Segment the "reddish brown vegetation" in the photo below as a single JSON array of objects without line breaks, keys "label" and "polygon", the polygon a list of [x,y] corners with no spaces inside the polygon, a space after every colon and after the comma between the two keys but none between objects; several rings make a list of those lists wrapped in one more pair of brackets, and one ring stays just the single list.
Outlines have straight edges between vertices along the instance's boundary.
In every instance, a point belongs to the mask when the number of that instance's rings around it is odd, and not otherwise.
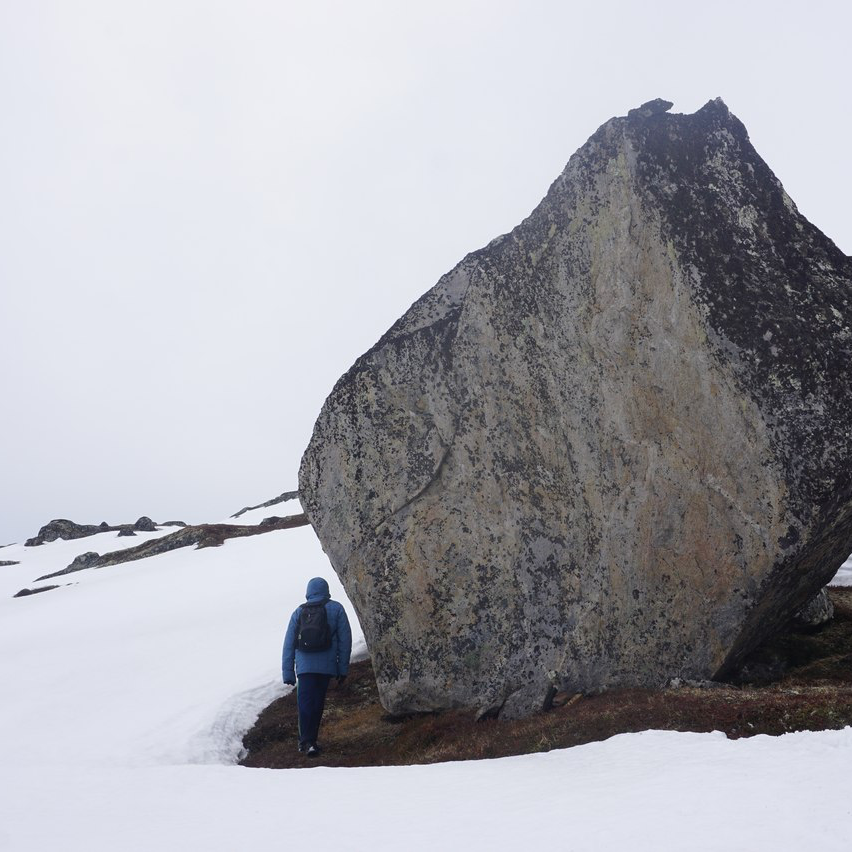
[{"label": "reddish brown vegetation", "polygon": [[703,732],[721,730],[732,738],[792,731],[837,728],[852,724],[852,589],[831,589],[836,614],[833,621],[816,633],[788,632],[759,649],[753,669],[775,679],[765,684],[720,684],[707,688],[684,687],[661,690],[625,689],[569,700],[545,713],[516,721],[475,721],[469,709],[395,719],[389,717],[379,703],[370,662],[356,663],[343,687],[331,686],[321,736],[324,751],[320,758],[310,761],[297,752],[295,694],[288,695],[266,708],[243,741],[249,753],[242,763],[247,766],[279,768],[313,765],[344,766],[406,764],[495,757],[549,750],[604,739],[619,733],[655,729]]}]

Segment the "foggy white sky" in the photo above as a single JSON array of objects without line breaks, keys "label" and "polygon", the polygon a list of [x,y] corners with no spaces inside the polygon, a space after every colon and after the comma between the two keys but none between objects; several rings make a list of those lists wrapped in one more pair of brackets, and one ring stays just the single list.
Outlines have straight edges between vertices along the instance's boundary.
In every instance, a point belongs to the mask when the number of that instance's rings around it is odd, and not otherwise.
[{"label": "foggy white sky", "polygon": [[320,406],[336,380],[411,303],[466,254],[511,228],[530,212],[571,155],[604,121],[654,97],[671,99],[676,112],[692,112],[717,95],[745,122],[753,142],[806,216],[850,254],[850,14],[841,2],[434,2],[153,2],[0,0],[0,544],[23,540],[54,516],[88,523],[133,521],[143,513],[158,519],[212,520],[296,486],[298,464]]}]

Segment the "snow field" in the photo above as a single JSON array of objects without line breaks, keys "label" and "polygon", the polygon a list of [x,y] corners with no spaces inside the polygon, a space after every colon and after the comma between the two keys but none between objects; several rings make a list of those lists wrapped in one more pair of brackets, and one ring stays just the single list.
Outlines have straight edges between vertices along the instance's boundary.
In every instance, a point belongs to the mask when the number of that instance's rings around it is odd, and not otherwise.
[{"label": "snow field", "polygon": [[[280,647],[291,610],[303,599],[307,579],[320,573],[329,580],[333,595],[345,603],[354,627],[354,641],[362,640],[357,620],[309,527],[226,541],[222,548],[182,549],[122,565],[82,571],[48,582],[74,584],[18,600],[8,596],[39,574],[24,571],[32,552],[40,573],[48,563],[48,550],[55,548],[60,564],[47,567],[54,571],[70,562],[69,543],[80,553],[80,542],[57,542],[34,548],[5,548],[9,558],[23,561],[0,587],[0,682],[18,699],[0,704],[0,739],[4,761],[23,764],[46,763],[121,765],[235,760],[242,733],[252,723],[258,711],[284,690],[280,676]],[[242,732],[228,727],[229,713],[245,723]],[[96,535],[83,548],[102,552]],[[16,731],[37,731],[37,735],[18,737]]]},{"label": "snow field", "polygon": [[[262,708],[280,693],[280,649],[287,620],[311,576],[324,576],[349,612],[357,647],[364,654],[363,638],[352,609],[309,526],[227,541],[221,548],[184,549],[122,565],[83,571],[53,580],[63,588],[17,600],[10,596],[38,576],[65,567],[79,552],[132,546],[171,529],[126,539],[109,532],[80,541],[0,548],[0,559],[21,559],[21,565],[0,567],[0,850],[91,852],[150,850],[240,850],[263,844],[272,849],[315,842],[317,827],[335,850],[490,850],[542,848],[561,850],[773,850],[847,850],[852,842],[852,729],[730,741],[720,733],[705,735],[650,731],[545,754],[429,766],[352,769],[252,770],[235,766],[242,735]],[[852,582],[852,559],[837,580]]]},{"label": "snow field", "polygon": [[[194,766],[45,770],[31,766],[19,772],[0,805],[0,848],[38,850],[48,849],[193,850],[220,852],[257,848],[293,848],[318,838],[336,850],[505,850],[546,849],[596,852],[600,850],[766,852],[814,848],[829,852],[847,851],[852,840],[849,790],[852,732],[848,730],[728,741],[724,736],[654,732],[621,736],[572,749],[499,760],[374,769],[254,770],[216,766]],[[17,815],[43,812],[50,818],[23,820]]]}]

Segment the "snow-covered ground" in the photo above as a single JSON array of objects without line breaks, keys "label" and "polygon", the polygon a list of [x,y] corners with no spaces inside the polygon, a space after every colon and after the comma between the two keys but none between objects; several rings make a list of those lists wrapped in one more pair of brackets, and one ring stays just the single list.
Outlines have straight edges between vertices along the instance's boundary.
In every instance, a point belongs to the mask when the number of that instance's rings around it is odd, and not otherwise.
[{"label": "snow-covered ground", "polygon": [[852,556],[850,556],[844,563],[838,571],[831,583],[831,585],[845,586],[852,586]]},{"label": "snow-covered ground", "polygon": [[[79,552],[127,548],[171,529],[124,538],[108,532],[78,541],[0,548],[0,559],[21,561],[0,571],[0,850],[228,850],[326,843],[339,850],[433,849],[722,850],[849,849],[852,842],[852,729],[730,741],[723,736],[648,732],[550,753],[492,761],[377,769],[256,770],[235,766],[242,735],[261,708],[280,693],[280,644],[290,610],[302,600],[307,579],[322,574],[348,609],[361,654],[364,642],[353,613],[309,526],[228,541],[221,548],[183,549],[127,564],[79,572],[34,585],[35,577],[66,567]],[[61,588],[17,600],[10,597],[20,588],[60,582]],[[296,503],[256,511],[262,517],[299,512]],[[837,579],[852,584],[852,560]]]}]

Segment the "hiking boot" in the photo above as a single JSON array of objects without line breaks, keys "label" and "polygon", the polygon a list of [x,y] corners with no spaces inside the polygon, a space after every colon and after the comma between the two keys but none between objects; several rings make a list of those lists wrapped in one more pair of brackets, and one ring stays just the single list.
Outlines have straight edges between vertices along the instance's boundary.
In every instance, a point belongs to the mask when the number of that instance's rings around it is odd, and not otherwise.
[{"label": "hiking boot", "polygon": [[300,742],[298,745],[298,749],[299,753],[305,753],[308,751],[309,745],[310,744],[306,743]]},{"label": "hiking boot", "polygon": [[317,757],[321,753],[321,749],[315,744],[310,744],[307,750],[307,757]]}]

